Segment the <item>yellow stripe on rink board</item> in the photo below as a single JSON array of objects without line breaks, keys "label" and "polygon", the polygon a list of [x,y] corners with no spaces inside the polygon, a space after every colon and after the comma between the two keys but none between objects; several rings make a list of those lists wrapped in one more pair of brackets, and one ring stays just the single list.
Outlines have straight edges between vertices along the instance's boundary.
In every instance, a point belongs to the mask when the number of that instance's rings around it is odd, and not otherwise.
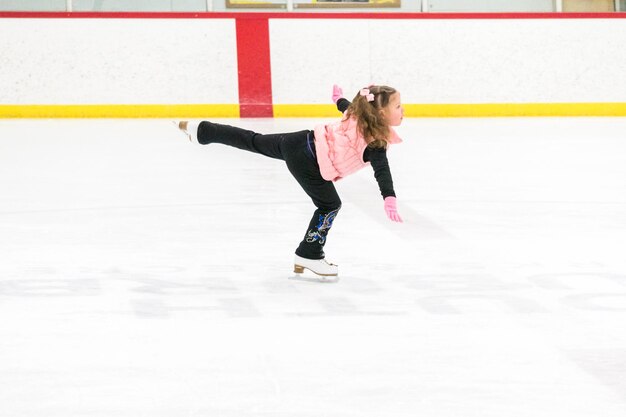
[{"label": "yellow stripe on rink board", "polygon": [[229,117],[239,117],[239,104],[199,104],[197,105],[0,105],[0,118],[169,118],[184,117],[188,118]]},{"label": "yellow stripe on rink board", "polygon": [[[238,104],[149,105],[0,105],[0,118],[183,118],[240,118],[240,108]],[[501,104],[404,104],[405,117],[539,117],[612,116],[626,116],[626,103],[505,103]],[[334,104],[274,104],[273,109],[274,117],[336,118],[339,114]]]},{"label": "yellow stripe on rink board", "polygon": [[[626,116],[626,103],[503,103],[501,104],[404,104],[405,117],[539,117],[543,116],[548,117],[560,116],[564,117],[585,116]],[[336,117],[338,113],[335,105],[280,105],[274,104],[274,117]]]},{"label": "yellow stripe on rink board", "polygon": [[504,104],[430,104],[420,105],[412,104],[404,105],[406,117],[559,117],[594,116],[626,116],[626,103],[508,103]]}]

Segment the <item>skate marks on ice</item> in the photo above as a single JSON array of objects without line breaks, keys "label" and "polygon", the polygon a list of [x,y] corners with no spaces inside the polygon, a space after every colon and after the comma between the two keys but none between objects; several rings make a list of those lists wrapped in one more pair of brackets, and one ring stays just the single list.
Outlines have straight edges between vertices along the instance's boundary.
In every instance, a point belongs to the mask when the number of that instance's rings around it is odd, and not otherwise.
[{"label": "skate marks on ice", "polygon": [[626,399],[626,378],[623,377],[626,373],[626,361],[623,360],[626,358],[626,349],[613,347],[607,348],[566,349],[564,352],[570,360],[590,375],[600,381],[605,386],[610,388],[623,399]]},{"label": "skate marks on ice", "polygon": [[406,273],[406,268],[390,264],[381,264],[369,269],[346,266],[342,280],[344,285],[334,286],[331,293],[317,291],[297,283],[338,283],[339,277],[319,277],[311,273],[280,278],[282,272],[275,267],[262,272],[224,265],[204,265],[200,268],[168,267],[89,268],[85,267],[35,268],[4,270],[0,282],[0,296],[4,301],[4,306],[25,307],[19,300],[36,299],[40,308],[20,311],[30,314],[36,311],[62,315],[68,313],[130,315],[140,318],[169,318],[180,314],[231,318],[277,316],[283,317],[306,312],[327,312],[326,303],[303,305],[329,297],[344,297],[347,301],[343,304],[355,306],[352,313],[361,314],[365,307],[389,314],[449,316],[494,314],[519,316],[554,315],[576,312],[580,314],[611,315],[613,320],[622,320],[626,311],[626,275],[606,265],[584,268],[574,264],[561,265],[557,270],[541,264],[507,264],[497,273],[479,264],[470,270],[469,265],[428,264],[414,273]]},{"label": "skate marks on ice", "polygon": [[[384,214],[382,200],[379,201],[380,196],[375,182],[363,177],[363,173],[357,173],[352,177],[346,180],[346,186],[341,187],[340,194],[345,197],[345,202],[351,202],[370,219],[374,219],[378,224],[384,224],[386,228],[390,222]],[[444,228],[413,209],[408,205],[409,201],[405,200],[399,200],[399,212],[403,219],[403,223],[392,229],[395,234],[405,240],[428,239],[445,239],[443,240],[455,239],[455,237]],[[372,196],[376,196],[373,198],[367,198],[368,204],[363,201],[364,196]]]}]

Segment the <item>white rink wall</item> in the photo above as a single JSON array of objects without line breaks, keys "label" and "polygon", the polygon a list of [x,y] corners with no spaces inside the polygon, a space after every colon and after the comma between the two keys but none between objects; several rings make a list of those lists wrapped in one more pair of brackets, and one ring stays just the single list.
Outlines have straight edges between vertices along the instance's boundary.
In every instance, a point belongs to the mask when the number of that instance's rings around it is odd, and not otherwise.
[{"label": "white rink wall", "polygon": [[[503,103],[626,103],[626,79],[623,72],[626,67],[626,20],[620,18],[546,19],[294,19],[269,17],[273,104],[328,104],[330,87],[335,83],[342,85],[348,96],[370,82],[389,84],[399,88],[406,104]],[[235,18],[174,18],[152,19],[128,18],[5,18],[0,18],[0,105],[65,104],[238,104],[237,46]]]},{"label": "white rink wall", "polygon": [[270,21],[274,101],[278,103],[326,103],[328,99],[328,86],[335,81],[355,92],[368,82],[387,83],[401,90],[406,103],[504,103],[617,102],[626,101],[626,78],[623,74],[626,63],[626,19],[544,19],[370,20],[335,20],[328,22],[281,19]]},{"label": "white rink wall", "polygon": [[237,67],[234,19],[4,19],[0,19],[0,58],[2,73],[0,84],[0,104],[132,104],[207,103],[237,103]]}]

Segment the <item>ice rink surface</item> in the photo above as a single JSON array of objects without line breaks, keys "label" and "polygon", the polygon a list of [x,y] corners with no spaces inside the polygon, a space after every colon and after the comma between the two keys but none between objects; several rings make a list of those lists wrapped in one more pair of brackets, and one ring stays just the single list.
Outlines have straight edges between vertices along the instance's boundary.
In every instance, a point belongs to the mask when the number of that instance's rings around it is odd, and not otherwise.
[{"label": "ice rink surface", "polygon": [[[340,265],[340,280],[334,284],[292,280],[293,251],[304,234],[314,207],[281,162],[219,145],[193,146],[166,120],[0,120],[0,417],[184,417],[416,417],[624,417],[626,411],[626,118],[504,118],[500,119],[407,119],[398,131],[405,141],[388,153],[404,225],[387,221],[372,170],[368,168],[336,184],[343,203],[326,245],[327,259]],[[310,129],[322,119],[229,120],[221,121],[266,133]]]}]

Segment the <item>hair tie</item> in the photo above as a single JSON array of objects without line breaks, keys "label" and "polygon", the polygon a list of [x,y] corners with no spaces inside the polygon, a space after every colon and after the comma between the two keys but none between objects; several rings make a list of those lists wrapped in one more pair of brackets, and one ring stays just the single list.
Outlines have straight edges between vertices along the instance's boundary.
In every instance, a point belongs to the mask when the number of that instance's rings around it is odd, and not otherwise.
[{"label": "hair tie", "polygon": [[370,92],[369,88],[364,88],[360,90],[360,95],[365,97],[368,102],[370,102],[374,101],[375,97],[373,93]]}]

